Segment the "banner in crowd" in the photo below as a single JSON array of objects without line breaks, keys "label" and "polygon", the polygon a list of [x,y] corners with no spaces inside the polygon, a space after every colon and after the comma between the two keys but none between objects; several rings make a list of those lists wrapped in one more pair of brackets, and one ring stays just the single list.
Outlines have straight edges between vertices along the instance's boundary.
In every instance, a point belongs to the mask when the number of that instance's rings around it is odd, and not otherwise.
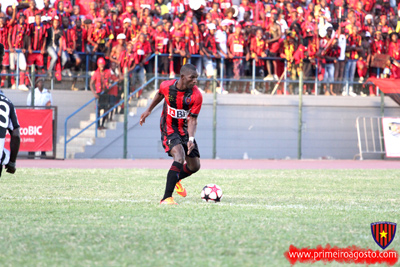
[{"label": "banner in crowd", "polygon": [[76,0],[75,3],[77,5],[80,7],[80,13],[81,15],[85,15],[89,13],[90,7],[89,9],[90,3],[93,1],[81,0]]},{"label": "banner in crowd", "polygon": [[[53,109],[16,109],[18,119],[20,126],[20,132],[21,138],[20,151],[29,151],[33,152],[42,151],[53,151]],[[5,147],[10,150],[10,136],[11,135],[7,134],[5,142]]]},{"label": "banner in crowd", "polygon": [[370,77],[367,81],[367,82],[371,82],[377,86],[384,94],[388,96],[392,99],[399,105],[400,105],[400,79],[387,79],[389,78],[383,79],[379,79],[374,77]]},{"label": "banner in crowd", "polygon": [[382,119],[382,124],[384,137],[386,156],[389,157],[400,157],[400,118],[394,118],[386,117]]}]

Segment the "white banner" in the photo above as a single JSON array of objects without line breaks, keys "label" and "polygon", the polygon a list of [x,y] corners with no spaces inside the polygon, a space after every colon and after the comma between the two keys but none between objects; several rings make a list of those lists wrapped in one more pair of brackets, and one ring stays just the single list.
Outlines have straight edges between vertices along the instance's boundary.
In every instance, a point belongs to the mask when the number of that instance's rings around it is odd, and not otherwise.
[{"label": "white banner", "polygon": [[400,118],[394,118],[386,117],[382,119],[382,123],[384,138],[385,148],[387,158],[388,157],[400,157]]}]

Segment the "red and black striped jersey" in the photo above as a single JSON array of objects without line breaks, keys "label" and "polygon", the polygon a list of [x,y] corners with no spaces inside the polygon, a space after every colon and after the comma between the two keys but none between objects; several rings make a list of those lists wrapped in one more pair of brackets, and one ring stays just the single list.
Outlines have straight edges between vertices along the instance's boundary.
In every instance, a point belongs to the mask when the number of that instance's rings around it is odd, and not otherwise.
[{"label": "red and black striped jersey", "polygon": [[40,10],[36,8],[33,9],[29,8],[27,9],[25,9],[23,13],[24,14],[26,18],[25,23],[29,25],[30,24],[32,24],[35,20],[35,15],[37,14],[41,14]]},{"label": "red and black striped jersey", "polygon": [[30,30],[31,46],[32,50],[41,50],[45,41],[46,41],[47,36],[47,32],[45,27],[43,24],[39,25],[36,25],[36,23],[32,23],[34,24],[31,24]]},{"label": "red and black striped jersey", "polygon": [[135,44],[133,49],[135,57],[135,63],[138,64],[142,63],[143,60],[152,52],[150,42],[146,41],[145,40],[142,44],[139,40]]},{"label": "red and black striped jersey", "polygon": [[216,53],[217,52],[216,41],[214,36],[208,33],[205,37],[204,42],[204,47],[211,51],[212,53]]},{"label": "red and black striped jersey", "polygon": [[63,36],[65,40],[66,46],[68,48],[73,48],[74,42],[75,40],[76,42],[76,33],[74,28],[70,27],[67,29],[63,29]]},{"label": "red and black striped jersey", "polygon": [[11,36],[11,46],[16,49],[20,49],[24,47],[24,36],[29,35],[29,30],[28,25],[24,23],[25,24],[16,24],[14,25],[9,33]]},{"label": "red and black striped jersey", "polygon": [[81,52],[85,52],[85,48],[87,39],[87,33],[86,29],[82,28],[78,29],[75,25],[74,30],[75,30],[76,44],[76,51]]},{"label": "red and black striped jersey", "polygon": [[105,43],[106,34],[106,30],[103,28],[98,29],[93,26],[91,28],[90,26],[88,33],[88,37],[92,42],[97,43],[98,43],[99,40],[101,45]]},{"label": "red and black striped jersey", "polygon": [[160,32],[156,31],[154,35],[153,34],[153,38],[155,49],[155,51],[165,54],[168,53],[169,43],[169,37],[168,33],[163,30]]},{"label": "red and black striped jersey", "polygon": [[185,90],[180,90],[176,88],[177,80],[171,80],[169,81],[165,81],[160,85],[159,94],[164,96],[164,104],[162,114],[161,113],[160,129],[163,135],[169,135],[173,133],[177,133],[182,136],[188,135],[187,128],[187,117],[197,117],[201,109],[202,103],[202,95],[197,86],[195,86],[191,89]]},{"label": "red and black striped jersey", "polygon": [[135,64],[135,56],[133,52],[128,52],[127,50],[123,50],[125,51],[122,51],[119,58],[120,66],[122,72],[125,67],[130,68]]},{"label": "red and black striped jersey", "polygon": [[2,27],[0,27],[0,43],[3,44],[5,49],[8,50],[9,47],[8,42],[8,33],[11,27],[9,23],[7,23]]}]

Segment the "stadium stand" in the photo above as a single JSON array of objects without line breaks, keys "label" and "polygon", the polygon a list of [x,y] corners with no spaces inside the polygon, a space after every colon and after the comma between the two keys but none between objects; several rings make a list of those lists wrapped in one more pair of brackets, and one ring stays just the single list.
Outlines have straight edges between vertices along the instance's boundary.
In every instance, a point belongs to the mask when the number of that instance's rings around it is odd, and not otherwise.
[{"label": "stadium stand", "polygon": [[[195,64],[204,78],[210,78],[217,72],[221,92],[240,93],[270,93],[277,80],[284,76],[284,91],[282,85],[276,93],[295,94],[299,92],[298,81],[300,69],[304,72],[305,84],[302,89],[305,94],[350,95],[374,96],[378,94],[374,85],[362,83],[369,77],[400,78],[400,45],[398,39],[400,28],[397,2],[392,0],[303,0],[275,1],[265,0],[243,1],[221,0],[118,0],[113,1],[51,0],[24,1],[2,0],[0,18],[0,43],[4,44],[6,51],[2,64],[1,76],[1,87],[25,90],[29,87],[29,66],[34,65],[39,75],[59,81],[66,79],[72,80],[71,90],[77,90],[83,86],[87,91],[91,74],[97,69],[96,62],[99,57],[106,59],[106,67],[122,80],[122,71],[125,66],[134,71],[131,87],[136,88],[156,72],[162,77],[173,77],[187,61]],[[257,78],[256,90],[251,89],[249,77]],[[209,80],[201,84],[206,93],[210,91]],[[86,83],[80,84],[83,77]]]}]

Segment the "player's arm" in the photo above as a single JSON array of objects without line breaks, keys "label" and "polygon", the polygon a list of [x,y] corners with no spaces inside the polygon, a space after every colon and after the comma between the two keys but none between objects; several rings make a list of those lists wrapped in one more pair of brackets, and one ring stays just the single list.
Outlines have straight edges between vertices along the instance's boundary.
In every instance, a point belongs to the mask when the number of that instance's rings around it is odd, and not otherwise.
[{"label": "player's arm", "polygon": [[141,115],[140,120],[140,125],[142,126],[144,122],[145,124],[145,119],[149,116],[154,108],[164,99],[164,95],[159,92],[155,95],[155,96],[151,104],[147,110]]},{"label": "player's arm", "polygon": [[42,54],[44,54],[46,50],[45,51],[46,43],[47,35],[47,31],[45,31],[44,41],[43,42],[40,52]]},{"label": "player's arm", "polygon": [[[226,58],[227,58],[227,57],[226,53],[222,50],[219,43],[216,44],[217,50],[218,51],[221,53],[222,53],[223,57]],[[217,51],[216,55],[217,53],[217,57],[220,57],[220,53],[219,55]]]},{"label": "player's arm", "polygon": [[13,28],[14,27],[10,26],[10,31],[8,33],[8,40],[7,40],[9,45],[9,49],[11,53],[15,52],[15,50],[11,44],[11,37],[13,30]]},{"label": "player's arm", "polygon": [[93,75],[92,78],[90,81],[90,89],[94,95],[94,96],[97,100],[99,97],[99,96],[96,92],[95,87],[94,89],[95,84],[95,80],[93,79]]},{"label": "player's arm", "polygon": [[203,51],[206,56],[209,57],[214,54],[212,52],[207,46],[208,42],[208,39],[206,43],[204,43],[203,47]]},{"label": "player's arm", "polygon": [[116,54],[116,49],[117,49],[115,45],[114,47],[112,47],[110,55],[110,61],[118,64],[120,62],[115,58]]},{"label": "player's arm", "polygon": [[32,40],[31,42],[31,37],[30,35],[27,41],[28,51],[29,54],[32,54],[33,51],[31,47]]},{"label": "player's arm", "polygon": [[189,116],[188,119],[188,128],[189,140],[187,144],[188,150],[187,155],[189,155],[191,153],[195,146],[194,143],[194,138],[197,128],[197,117]]},{"label": "player's arm", "polygon": [[197,128],[197,118],[200,112],[203,100],[202,95],[199,93],[195,95],[196,102],[195,100],[195,102],[191,108],[187,121],[188,129],[187,127],[189,138],[189,139],[187,143],[188,151],[187,156],[191,153],[195,146],[194,143],[194,139]]},{"label": "player's arm", "polygon": [[5,53],[5,49],[3,44],[0,43],[0,67],[2,67],[3,58]]},{"label": "player's arm", "polygon": [[9,124],[8,128],[7,128],[9,132],[11,137],[10,140],[10,157],[9,162],[5,167],[7,171],[8,172],[13,174],[16,170],[16,161],[20,146],[20,125],[19,125],[15,109],[12,103],[9,104],[10,109],[9,118]]},{"label": "player's arm", "polygon": [[76,49],[76,39],[75,32],[74,32],[73,36],[72,40],[73,38],[73,47],[71,49],[71,55]]},{"label": "player's arm", "polygon": [[9,25],[13,25],[16,20],[16,12],[17,14],[16,9],[16,5],[15,2],[12,6],[13,12],[12,17],[9,23],[11,24]]},{"label": "player's arm", "polygon": [[8,173],[14,174],[16,170],[16,159],[19,151],[20,143],[20,129],[19,127],[11,131],[10,136],[11,134],[10,147],[10,158],[9,162],[5,167]]}]

